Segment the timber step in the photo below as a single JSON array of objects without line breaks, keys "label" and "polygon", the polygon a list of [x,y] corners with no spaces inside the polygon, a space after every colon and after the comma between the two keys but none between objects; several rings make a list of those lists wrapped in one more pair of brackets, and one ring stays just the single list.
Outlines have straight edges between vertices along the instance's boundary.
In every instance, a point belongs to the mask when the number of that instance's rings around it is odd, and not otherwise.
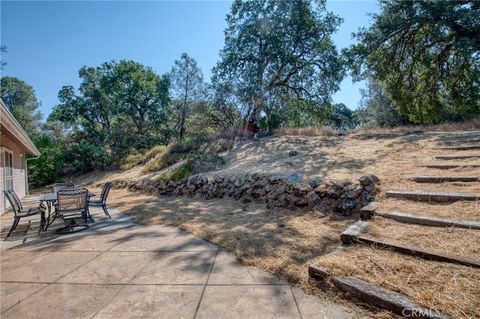
[{"label": "timber step", "polygon": [[403,316],[411,313],[420,314],[422,318],[441,319],[451,318],[450,316],[443,314],[436,310],[426,309],[414,303],[408,295],[393,291],[365,281],[353,276],[332,276],[331,271],[317,264],[311,264],[308,268],[309,277],[315,280],[319,286],[323,287],[325,282],[329,280],[336,288],[342,291],[350,296],[355,298],[370,305],[396,313]]},{"label": "timber step", "polygon": [[355,243],[360,244],[364,244],[379,248],[391,250],[396,252],[429,260],[444,262],[453,263],[476,268],[480,268],[480,261],[465,259],[459,257],[443,254],[428,251],[418,247],[402,245],[391,241],[384,241],[354,233],[348,233],[344,232],[341,236],[341,239],[344,244],[350,244]]},{"label": "timber step", "polygon": [[475,155],[469,154],[471,155],[443,155],[434,157],[437,159],[444,160],[467,159],[472,159],[480,158],[480,155]]},{"label": "timber step", "polygon": [[349,295],[371,305],[391,311],[403,317],[417,317],[435,319],[446,319],[451,317],[436,310],[423,308],[413,302],[409,296],[372,284],[355,277],[349,276],[340,276],[334,277],[331,280],[335,287],[343,291]]},{"label": "timber step", "polygon": [[480,167],[480,164],[426,164],[428,165],[424,165],[424,167],[438,169],[443,169],[462,168],[475,168]]},{"label": "timber step", "polygon": [[413,215],[401,212],[376,212],[376,215],[386,218],[395,220],[403,223],[423,225],[427,226],[440,227],[456,227],[461,228],[476,229],[480,230],[480,223],[471,221],[461,221],[445,219],[428,216]]},{"label": "timber step", "polygon": [[479,178],[475,176],[416,176],[414,179],[415,182],[422,183],[434,183],[453,182],[474,182],[479,181]]},{"label": "timber step", "polygon": [[434,192],[404,191],[386,191],[386,197],[405,199],[420,201],[448,202],[460,201],[462,200],[471,201],[480,200],[480,195],[475,194],[463,193],[439,192]]},{"label": "timber step", "polygon": [[453,146],[441,147],[438,149],[447,150],[469,150],[480,149],[480,145],[464,145],[460,146]]}]

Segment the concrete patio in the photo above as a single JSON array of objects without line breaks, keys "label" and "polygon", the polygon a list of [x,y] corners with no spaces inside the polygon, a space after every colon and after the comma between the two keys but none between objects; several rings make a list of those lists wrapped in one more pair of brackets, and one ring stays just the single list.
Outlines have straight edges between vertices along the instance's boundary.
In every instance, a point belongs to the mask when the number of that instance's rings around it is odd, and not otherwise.
[{"label": "concrete patio", "polygon": [[23,244],[17,241],[3,242],[1,258],[1,318],[8,318],[232,318],[359,318],[351,310],[333,302],[306,295],[286,282],[255,268],[241,265],[236,258],[210,243],[195,237],[177,228],[159,225],[151,226],[133,225],[127,216],[111,208],[113,220],[106,220],[100,211],[93,210],[97,222],[87,231],[75,234],[38,239]]}]

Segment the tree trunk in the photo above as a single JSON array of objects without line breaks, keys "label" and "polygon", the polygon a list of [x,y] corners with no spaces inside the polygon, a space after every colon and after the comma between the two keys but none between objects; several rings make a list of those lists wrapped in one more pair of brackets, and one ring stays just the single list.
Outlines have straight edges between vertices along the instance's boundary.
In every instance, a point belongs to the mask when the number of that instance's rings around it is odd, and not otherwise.
[{"label": "tree trunk", "polygon": [[246,125],[246,130],[253,133],[257,133],[259,130],[259,124],[260,114],[262,110],[263,106],[263,99],[259,98],[254,102],[254,106]]},{"label": "tree trunk", "polygon": [[179,130],[179,138],[181,141],[184,137],[185,133],[185,128],[186,110],[186,102],[185,100],[180,113]]}]

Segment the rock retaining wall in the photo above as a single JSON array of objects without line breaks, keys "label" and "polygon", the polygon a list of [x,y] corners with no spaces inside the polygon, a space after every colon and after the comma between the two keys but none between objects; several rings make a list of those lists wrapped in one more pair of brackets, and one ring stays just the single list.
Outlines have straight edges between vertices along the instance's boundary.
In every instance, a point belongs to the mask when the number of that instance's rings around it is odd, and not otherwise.
[{"label": "rock retaining wall", "polygon": [[296,174],[295,178],[283,178],[256,174],[228,176],[207,174],[199,174],[178,181],[145,179],[141,180],[118,180],[112,181],[114,187],[125,188],[159,194],[176,196],[183,195],[193,196],[198,195],[207,199],[229,197],[246,202],[263,202],[269,207],[284,207],[288,208],[307,207],[317,207],[323,210],[335,211],[348,216],[355,212],[375,199],[375,195],[379,190],[380,179],[373,175],[362,176],[356,184],[346,180],[342,181],[336,180],[325,180],[321,178],[316,178],[308,180],[303,179],[300,174]]}]

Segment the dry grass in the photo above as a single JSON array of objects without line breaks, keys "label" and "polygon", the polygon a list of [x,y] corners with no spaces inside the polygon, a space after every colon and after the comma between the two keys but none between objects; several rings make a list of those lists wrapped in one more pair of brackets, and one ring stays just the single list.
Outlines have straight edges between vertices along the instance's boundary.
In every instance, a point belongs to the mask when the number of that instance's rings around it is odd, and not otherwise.
[{"label": "dry grass", "polygon": [[307,136],[311,137],[316,136],[335,136],[340,135],[341,131],[337,129],[327,127],[315,128],[307,127],[309,128],[282,128],[274,129],[273,132],[275,135],[282,136]]},{"label": "dry grass", "polygon": [[429,227],[400,223],[392,220],[381,218],[376,218],[369,223],[367,234],[375,238],[380,238],[390,240],[402,244],[416,247],[442,254],[446,254],[467,259],[475,259],[480,262],[480,231],[474,230],[450,227]]},{"label": "dry grass", "polygon": [[423,307],[439,310],[449,314],[456,318],[480,318],[480,309],[477,304],[480,299],[480,273],[478,269],[457,265],[428,261],[383,250],[377,250],[371,247],[359,246],[353,246],[322,257],[317,260],[318,264],[328,268],[336,275],[355,276],[371,283],[406,294]]},{"label": "dry grass", "polygon": [[[321,295],[307,280],[307,265],[318,260],[340,274],[351,274],[388,288],[406,293],[424,306],[437,308],[451,314],[456,318],[472,318],[480,316],[478,309],[480,279],[478,270],[452,264],[425,261],[400,254],[359,246],[339,252],[334,250],[339,244],[339,235],[349,224],[344,221],[337,221],[313,212],[295,212],[278,209],[273,211],[254,204],[244,205],[237,201],[227,199],[206,201],[201,199],[160,197],[114,190],[110,201],[132,216],[136,222],[147,224],[161,223],[178,226],[197,236],[207,239],[233,253],[243,262],[282,276],[312,292]],[[374,174],[380,177],[383,190],[405,190],[480,193],[480,183],[417,184],[411,180],[417,175],[438,176],[469,175],[480,176],[480,169],[435,170],[421,166],[430,163],[480,163],[479,159],[447,161],[436,160],[434,156],[454,153],[438,149],[439,146],[480,143],[480,133],[421,133],[407,134],[390,132],[385,134],[304,137],[300,136],[283,136],[250,141],[237,145],[226,155],[227,164],[222,173],[258,173],[285,176],[297,172],[309,177],[318,176],[339,179],[355,179],[365,174]],[[479,260],[479,231],[470,230],[433,228],[374,219],[368,233],[379,239],[389,239],[441,252]],[[377,196],[382,211],[396,211],[461,220],[480,221],[480,202],[426,203],[386,198],[383,192]],[[139,167],[132,170],[107,176],[103,179],[136,178],[143,176]],[[480,154],[478,150],[454,152],[456,154]],[[290,150],[297,150],[298,156],[288,156]],[[383,313],[374,316],[389,316]]]},{"label": "dry grass", "polygon": [[163,153],[165,153],[167,149],[167,147],[162,145],[157,145],[149,150],[143,154],[132,154],[127,156],[122,162],[120,166],[121,170],[127,170],[132,168],[138,165],[147,163],[147,162]]},{"label": "dry grass", "polygon": [[448,122],[440,124],[432,125],[423,125],[401,126],[393,128],[376,128],[360,129],[354,130],[354,133],[363,133],[378,134],[385,133],[389,134],[394,133],[406,133],[418,131],[443,132],[457,131],[476,130],[480,129],[480,117],[478,117],[467,121],[457,122]]}]

